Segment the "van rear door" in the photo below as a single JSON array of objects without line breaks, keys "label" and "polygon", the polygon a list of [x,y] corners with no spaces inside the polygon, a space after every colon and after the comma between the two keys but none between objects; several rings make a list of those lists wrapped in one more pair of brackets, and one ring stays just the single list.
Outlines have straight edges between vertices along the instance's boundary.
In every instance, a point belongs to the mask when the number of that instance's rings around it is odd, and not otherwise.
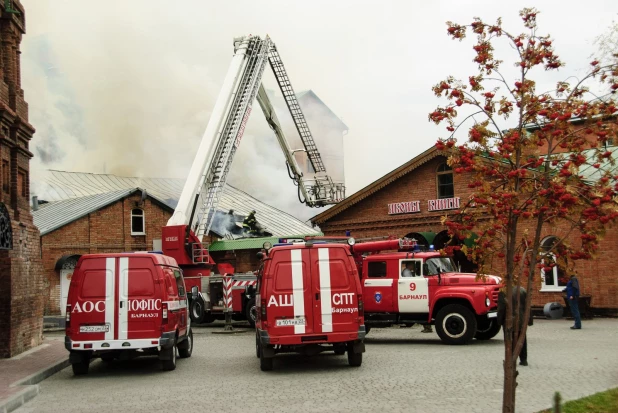
[{"label": "van rear door", "polygon": [[115,269],[115,259],[102,257],[82,257],[73,275],[70,286],[67,311],[70,311],[71,339],[75,341],[88,341],[113,340],[115,323],[113,318],[115,291],[114,285]]},{"label": "van rear door", "polygon": [[133,339],[156,338],[160,335],[160,327],[162,320],[162,303],[160,291],[161,285],[158,268],[154,264],[151,257],[118,257],[119,300],[118,313],[119,323],[118,340]]},{"label": "van rear door", "polygon": [[162,311],[158,278],[154,264],[150,257],[117,257],[94,256],[82,258],[79,268],[75,271],[71,286],[69,301],[72,305],[71,309],[71,324],[74,328],[72,340],[78,341],[121,340],[159,337]]},{"label": "van rear door", "polygon": [[266,304],[267,320],[270,334],[276,336],[313,333],[313,302],[310,294],[312,290],[309,260],[309,251],[301,248],[292,248],[273,251],[268,272],[264,274],[264,282],[266,282],[265,295],[261,298]]},{"label": "van rear door", "polygon": [[357,332],[359,327],[358,298],[360,291],[360,285],[357,272],[351,262],[347,249],[343,246],[329,245],[321,246],[317,245],[310,249],[312,267],[311,272],[312,276],[313,297],[315,297],[315,312],[320,315],[314,319],[314,327],[316,332],[328,333],[333,332]]}]

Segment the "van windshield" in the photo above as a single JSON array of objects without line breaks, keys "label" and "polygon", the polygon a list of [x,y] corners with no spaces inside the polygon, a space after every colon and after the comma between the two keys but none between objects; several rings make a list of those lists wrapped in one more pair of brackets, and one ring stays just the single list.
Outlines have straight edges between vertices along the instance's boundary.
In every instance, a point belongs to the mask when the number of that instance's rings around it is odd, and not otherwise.
[{"label": "van windshield", "polygon": [[453,262],[450,257],[439,257],[435,258],[426,259],[425,268],[426,271],[424,275],[435,275],[439,272],[455,272],[455,267]]}]

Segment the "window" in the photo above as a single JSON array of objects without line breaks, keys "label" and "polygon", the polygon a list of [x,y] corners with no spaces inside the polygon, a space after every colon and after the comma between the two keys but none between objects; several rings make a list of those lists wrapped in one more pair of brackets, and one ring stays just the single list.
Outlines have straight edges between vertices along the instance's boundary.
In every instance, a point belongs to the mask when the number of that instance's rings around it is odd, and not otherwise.
[{"label": "window", "polygon": [[368,262],[368,277],[373,278],[386,277],[386,261],[380,261],[376,262]]},{"label": "window", "polygon": [[442,163],[437,170],[437,185],[438,199],[449,198],[453,198],[454,194],[453,175],[452,168],[447,165],[446,163]]},{"label": "window", "polygon": [[24,171],[20,170],[17,177],[18,183],[18,190],[22,198],[23,197],[27,197],[26,191],[26,187],[27,181],[26,174]]},{"label": "window", "polygon": [[400,265],[400,273],[401,277],[410,277],[421,276],[421,268],[422,260],[401,260]]},{"label": "window", "polygon": [[[558,259],[554,253],[556,250],[556,244],[559,240],[556,236],[551,236],[544,239],[541,244],[541,250],[546,252],[546,253],[540,263],[544,265],[541,269],[542,292],[560,292],[565,288],[568,281],[568,276],[565,270],[567,264],[565,256],[559,256]],[[553,266],[552,271],[545,271],[543,267],[548,267]]]},{"label": "window", "polygon": [[428,259],[424,265],[424,275],[436,275],[439,273],[450,272],[454,272],[456,268],[452,259],[450,258],[445,257],[441,258],[432,258]]},{"label": "window", "polygon": [[9,193],[10,189],[10,171],[9,162],[7,161],[2,161],[2,186],[3,190],[5,193]]},{"label": "window", "polygon": [[174,274],[176,281],[178,291],[180,298],[185,297],[185,290],[184,281],[181,272],[178,270],[174,270]]},{"label": "window", "polygon": [[131,235],[145,235],[145,229],[144,210],[137,208],[131,210]]}]

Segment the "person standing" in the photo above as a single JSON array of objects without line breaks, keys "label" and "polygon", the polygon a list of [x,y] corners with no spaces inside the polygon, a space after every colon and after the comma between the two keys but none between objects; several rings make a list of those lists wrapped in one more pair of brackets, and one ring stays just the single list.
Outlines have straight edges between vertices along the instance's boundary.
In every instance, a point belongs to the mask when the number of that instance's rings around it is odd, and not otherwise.
[{"label": "person standing", "polygon": [[574,326],[569,327],[574,330],[577,329],[581,329],[581,318],[579,310],[578,301],[580,294],[580,289],[578,280],[575,274],[572,274],[567,284],[566,289],[566,293],[570,309],[572,314],[574,318]]},{"label": "person standing", "polygon": [[[520,286],[519,297],[519,312],[516,313],[517,303],[517,290],[514,286],[513,290],[511,303],[513,318],[513,327],[515,327],[515,323],[518,322],[520,332],[523,330],[526,299],[526,289]],[[501,290],[498,297],[498,306],[497,321],[503,328],[503,334],[506,341],[505,319],[506,321],[506,294]],[[521,366],[528,366],[527,359],[527,333],[526,335],[519,356]],[[528,322],[528,326],[532,325],[532,316],[530,315]],[[516,344],[514,339],[512,342],[512,349],[514,349]]]}]

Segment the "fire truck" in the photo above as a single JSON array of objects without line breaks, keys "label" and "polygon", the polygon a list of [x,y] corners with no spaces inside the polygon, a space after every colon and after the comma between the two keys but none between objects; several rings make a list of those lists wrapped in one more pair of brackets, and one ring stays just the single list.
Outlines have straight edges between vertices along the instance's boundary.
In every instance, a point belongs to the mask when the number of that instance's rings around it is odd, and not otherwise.
[{"label": "fire truck", "polygon": [[[356,242],[354,238],[340,237],[306,237],[305,242],[348,242],[361,279],[366,333],[373,327],[386,327],[397,325],[410,327],[415,324],[434,325],[438,335],[445,344],[468,344],[472,339],[485,340],[493,338],[502,328],[497,321],[497,301],[502,282],[500,277],[489,275],[482,276],[472,273],[463,273],[458,270],[452,257],[431,248],[423,252],[413,239],[388,239],[376,241]],[[268,243],[264,249],[272,247]]]},{"label": "fire truck", "polygon": [[[193,291],[190,301],[190,315],[194,322],[208,322],[228,315],[236,319],[247,318],[253,326],[255,318],[255,302],[250,293],[257,281],[254,273],[234,274],[234,269],[230,264],[215,263],[209,254],[203,238],[209,233],[222,192],[236,151],[239,146],[256,97],[270,127],[274,131],[284,155],[290,177],[298,187],[299,199],[311,207],[320,207],[337,203],[345,197],[345,188],[342,183],[334,182],[327,172],[276,46],[268,36],[263,38],[251,35],[234,39],[234,54],[229,68],[174,213],[162,231],[162,245],[163,253],[174,258],[183,271],[187,288]],[[300,150],[305,152],[314,172],[304,175],[294,156],[298,149],[292,150],[268,96],[262,84],[262,77],[267,63],[271,67],[303,146]]]}]

